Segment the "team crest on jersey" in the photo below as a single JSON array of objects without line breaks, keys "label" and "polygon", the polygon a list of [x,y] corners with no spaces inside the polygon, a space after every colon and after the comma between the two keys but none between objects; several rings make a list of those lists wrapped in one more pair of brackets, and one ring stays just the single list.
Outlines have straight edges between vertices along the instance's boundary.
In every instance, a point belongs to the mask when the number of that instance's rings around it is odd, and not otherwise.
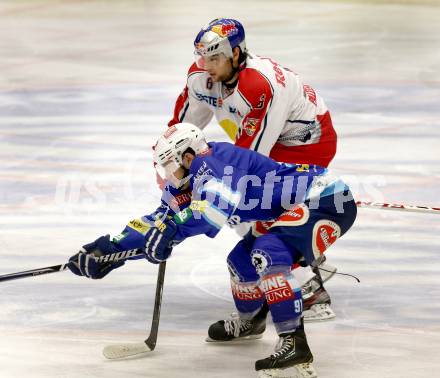
[{"label": "team crest on jersey", "polygon": [[249,117],[246,121],[246,124],[244,125],[244,129],[247,135],[250,136],[254,135],[257,129],[258,119],[250,118]]},{"label": "team crest on jersey", "polygon": [[260,274],[264,273],[268,267],[269,266],[270,266],[272,262],[271,258],[264,250],[256,249],[252,251],[251,256],[252,265],[255,267],[257,273]]},{"label": "team crest on jersey", "polygon": [[317,222],[313,229],[313,251],[315,258],[319,258],[341,235],[341,230],[338,224],[332,221],[323,219]]},{"label": "team crest on jersey", "polygon": [[281,214],[273,224],[271,227],[282,226],[300,226],[304,224],[308,221],[310,214],[309,209],[305,204],[300,204],[289,210]]}]

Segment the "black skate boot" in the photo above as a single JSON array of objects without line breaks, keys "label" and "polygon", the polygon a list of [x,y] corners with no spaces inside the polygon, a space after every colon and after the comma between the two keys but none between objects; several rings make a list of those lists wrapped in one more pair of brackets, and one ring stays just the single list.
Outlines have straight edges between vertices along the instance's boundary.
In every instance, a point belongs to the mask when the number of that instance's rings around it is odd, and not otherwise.
[{"label": "black skate boot", "polygon": [[317,275],[302,287],[303,306],[304,310],[303,314],[305,322],[331,320],[336,316],[330,306],[331,304],[331,299],[328,293],[325,289],[320,275],[318,270],[314,268],[313,272]]},{"label": "black skate boot", "polygon": [[306,336],[303,329],[299,329],[291,333],[281,334],[279,342],[273,354],[267,358],[256,361],[255,368],[258,372],[260,377],[307,378],[313,378],[317,377],[316,373],[312,365],[313,357],[307,342]]},{"label": "black skate boot", "polygon": [[261,338],[266,326],[266,319],[269,309],[267,303],[264,304],[260,311],[250,320],[240,319],[237,314],[233,315],[230,319],[218,321],[210,326],[208,332],[208,337],[205,341],[212,342],[220,342],[236,340],[248,340]]}]

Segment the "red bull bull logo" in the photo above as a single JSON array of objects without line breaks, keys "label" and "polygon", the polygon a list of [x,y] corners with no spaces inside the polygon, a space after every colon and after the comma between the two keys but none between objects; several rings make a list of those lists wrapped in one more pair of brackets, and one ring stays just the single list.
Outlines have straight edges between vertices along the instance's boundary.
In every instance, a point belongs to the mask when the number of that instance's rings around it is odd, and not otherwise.
[{"label": "red bull bull logo", "polygon": [[250,136],[251,136],[256,132],[258,123],[258,119],[250,118],[248,118],[244,126],[244,129],[247,135]]},{"label": "red bull bull logo", "polygon": [[237,32],[237,29],[235,25],[233,24],[226,24],[221,25],[214,25],[211,29],[211,31],[217,34],[221,37],[226,37],[231,35]]}]

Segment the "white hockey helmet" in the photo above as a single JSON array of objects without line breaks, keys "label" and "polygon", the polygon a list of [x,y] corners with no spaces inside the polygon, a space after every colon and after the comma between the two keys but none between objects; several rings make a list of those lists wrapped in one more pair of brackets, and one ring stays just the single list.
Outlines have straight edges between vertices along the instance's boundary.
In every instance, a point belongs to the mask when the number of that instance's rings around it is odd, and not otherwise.
[{"label": "white hockey helmet", "polygon": [[176,178],[175,173],[177,170],[182,168],[182,158],[185,152],[190,149],[197,155],[205,151],[209,148],[206,142],[203,132],[196,126],[189,123],[180,123],[173,126],[169,127],[167,131],[159,138],[154,148],[154,160],[158,174],[163,178],[168,180],[177,188],[182,185],[181,178]]}]

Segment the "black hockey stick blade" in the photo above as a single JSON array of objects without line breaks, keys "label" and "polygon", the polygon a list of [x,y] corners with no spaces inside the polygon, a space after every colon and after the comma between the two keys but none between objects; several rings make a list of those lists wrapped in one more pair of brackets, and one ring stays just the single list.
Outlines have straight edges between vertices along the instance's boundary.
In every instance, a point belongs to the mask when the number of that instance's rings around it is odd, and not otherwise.
[{"label": "black hockey stick blade", "polygon": [[103,350],[103,355],[108,359],[120,359],[137,356],[141,355],[154,350],[156,345],[158,333],[163,290],[165,273],[166,263],[165,261],[159,264],[159,268],[156,287],[155,301],[154,306],[152,322],[149,337],[142,343],[123,343],[106,346]]},{"label": "black hockey stick blade", "polygon": [[155,349],[158,334],[160,315],[163,291],[165,272],[166,265],[166,261],[164,261],[159,264],[159,269],[156,287],[155,301],[154,308],[153,317],[149,337],[143,342],[149,347],[151,351]]}]

